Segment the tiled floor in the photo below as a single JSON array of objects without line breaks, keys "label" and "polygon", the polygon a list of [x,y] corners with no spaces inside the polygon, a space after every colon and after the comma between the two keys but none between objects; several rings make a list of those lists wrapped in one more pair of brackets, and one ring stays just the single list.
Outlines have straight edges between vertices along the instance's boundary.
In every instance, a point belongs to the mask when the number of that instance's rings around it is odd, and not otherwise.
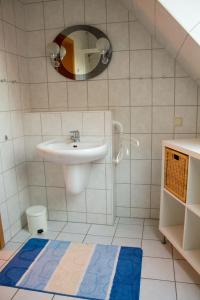
[{"label": "tiled floor", "polygon": [[[161,236],[158,230],[158,222],[154,220],[146,220],[131,218],[121,218],[116,220],[115,226],[93,225],[74,223],[70,223],[49,221],[49,230],[46,234],[38,236],[43,238],[68,240],[86,243],[97,243],[130,246],[137,246],[142,247],[144,252],[142,272],[141,289],[141,293],[140,300],[200,300],[200,277],[180,255],[172,248],[170,244],[164,245],[160,243]],[[3,300],[58,300],[68,300],[75,298],[63,297],[54,295],[14,289],[0,286],[0,299]],[[0,268],[4,265],[15,252],[20,247],[32,236],[25,230],[20,230],[6,246],[6,250],[0,251]]]}]

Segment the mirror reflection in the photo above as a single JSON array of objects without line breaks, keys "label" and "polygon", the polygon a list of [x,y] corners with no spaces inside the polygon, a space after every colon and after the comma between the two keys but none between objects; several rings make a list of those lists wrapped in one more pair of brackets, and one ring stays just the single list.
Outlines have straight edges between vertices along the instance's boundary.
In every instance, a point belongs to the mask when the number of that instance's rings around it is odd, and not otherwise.
[{"label": "mirror reflection", "polygon": [[95,27],[84,25],[78,25],[66,29],[57,36],[54,41],[47,46],[47,50],[52,64],[55,69],[60,73],[66,77],[76,80],[82,80],[91,78],[100,74],[108,65],[111,59],[112,54],[112,50],[110,42],[106,35]]}]

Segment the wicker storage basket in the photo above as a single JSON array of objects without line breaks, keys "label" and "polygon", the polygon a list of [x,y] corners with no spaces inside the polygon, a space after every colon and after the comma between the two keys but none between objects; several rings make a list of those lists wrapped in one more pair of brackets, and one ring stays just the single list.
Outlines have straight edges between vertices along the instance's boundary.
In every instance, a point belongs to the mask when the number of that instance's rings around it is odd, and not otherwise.
[{"label": "wicker storage basket", "polygon": [[165,174],[164,183],[165,189],[166,189],[173,194],[179,199],[184,202],[186,202],[187,184],[188,162],[188,156],[179,152],[176,151],[166,147],[165,152]]}]

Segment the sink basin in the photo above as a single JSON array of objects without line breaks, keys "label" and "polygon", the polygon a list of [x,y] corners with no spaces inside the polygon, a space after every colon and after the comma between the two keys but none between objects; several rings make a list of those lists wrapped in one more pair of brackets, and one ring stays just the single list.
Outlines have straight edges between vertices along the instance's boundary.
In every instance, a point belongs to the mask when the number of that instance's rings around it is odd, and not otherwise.
[{"label": "sink basin", "polygon": [[64,141],[55,140],[52,140],[42,143],[37,146],[37,150],[42,157],[47,160],[67,165],[82,164],[95,161],[104,158],[107,152],[107,144],[104,140],[100,140],[97,142],[84,142],[72,143],[68,143]]},{"label": "sink basin", "polygon": [[46,160],[61,164],[63,165],[64,176],[66,187],[67,193],[72,194],[78,194],[82,192],[87,186],[91,170],[92,162],[102,159],[106,156],[108,150],[108,146],[104,139],[99,139],[95,141],[83,141],[76,143],[68,143],[63,140],[52,140],[42,143],[37,146],[37,150],[40,156]]}]

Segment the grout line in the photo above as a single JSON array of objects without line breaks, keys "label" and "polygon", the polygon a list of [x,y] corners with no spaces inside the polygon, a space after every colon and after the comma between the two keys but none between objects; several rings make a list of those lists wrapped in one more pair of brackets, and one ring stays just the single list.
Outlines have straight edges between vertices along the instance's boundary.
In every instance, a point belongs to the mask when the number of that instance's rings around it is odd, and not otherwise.
[{"label": "grout line", "polygon": [[[175,266],[173,257],[172,255],[173,266],[174,280],[175,286],[176,300],[178,300],[177,287],[175,273]],[[173,249],[173,248],[172,247],[172,249]]]},{"label": "grout line", "polygon": [[17,289],[15,293],[10,299],[10,300],[14,299],[17,294],[20,290],[21,289]]},{"label": "grout line", "polygon": [[89,229],[88,227],[87,233],[86,233],[84,238],[82,242],[83,244],[85,241],[86,237],[87,237],[90,230],[92,226],[92,224],[90,224]]},{"label": "grout line", "polygon": [[112,244],[116,236],[116,232],[119,224],[120,218],[119,218],[116,224],[116,226],[112,239],[111,244]]}]

